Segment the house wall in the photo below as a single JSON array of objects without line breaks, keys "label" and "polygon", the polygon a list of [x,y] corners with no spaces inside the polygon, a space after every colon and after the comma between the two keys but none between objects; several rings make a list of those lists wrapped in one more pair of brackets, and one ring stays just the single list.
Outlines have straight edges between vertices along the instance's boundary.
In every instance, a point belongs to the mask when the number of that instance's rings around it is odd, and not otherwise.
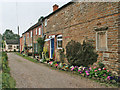
[{"label": "house wall", "polygon": [[[13,50],[19,51],[19,48],[16,47],[20,45],[19,44],[6,44],[6,51],[10,52],[8,51],[15,51]],[[7,48],[10,46],[9,45],[12,45],[12,48],[11,49]]]},{"label": "house wall", "polygon": [[[37,44],[37,39],[40,37],[42,37],[42,28],[41,31],[41,35],[39,35],[39,28],[41,28],[41,25],[33,29],[33,48],[33,52],[35,52],[34,49],[36,46],[34,46],[34,44]],[[36,28],[37,30],[37,36],[36,33]],[[35,55],[37,55],[36,53]]]},{"label": "house wall", "polygon": [[23,37],[21,37],[20,40],[20,52],[24,51],[23,50]]},{"label": "house wall", "polygon": [[[85,40],[87,39],[88,41],[92,43],[96,50],[96,32],[94,28],[96,27],[100,28],[101,27],[108,27],[107,34],[107,42],[108,50],[106,51],[96,51],[98,54],[98,61],[99,61],[103,62],[106,66],[107,69],[112,70],[119,72],[119,66],[120,66],[118,54],[118,42],[120,41],[118,38],[118,18],[120,14],[118,11],[118,2],[76,2],[78,3],[73,3],[62,9],[58,12],[52,15],[47,18],[47,24],[46,28],[44,25],[44,33],[46,34],[46,38],[49,38],[50,35],[56,35],[62,34],[63,36],[63,46],[64,50],[67,44],[70,40],[74,40],[79,42],[82,43],[84,39]],[[59,60],[59,51],[56,47],[56,37],[55,40],[55,59],[58,60]],[[45,43],[45,47],[48,47],[48,51],[50,46],[50,41],[49,41]],[[94,63],[94,66],[98,64],[96,63]],[[65,52],[66,54],[66,51]]]}]

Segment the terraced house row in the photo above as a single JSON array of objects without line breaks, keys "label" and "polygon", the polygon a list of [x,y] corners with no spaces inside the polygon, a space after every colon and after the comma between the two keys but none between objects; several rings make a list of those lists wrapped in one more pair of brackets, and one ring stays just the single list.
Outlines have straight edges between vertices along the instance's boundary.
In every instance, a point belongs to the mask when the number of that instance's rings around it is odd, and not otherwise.
[{"label": "terraced house row", "polygon": [[[120,68],[120,22],[120,14],[119,10],[120,10],[119,2],[68,2],[68,3],[59,8],[56,4],[53,7],[53,12],[43,18],[37,23],[28,29],[27,31],[23,33],[21,38],[20,39],[20,51],[22,52],[24,49],[25,44],[29,46],[30,47],[28,52],[32,55],[37,55],[38,48],[37,43],[37,38],[40,37],[44,37],[45,39],[45,43],[44,47],[48,48],[49,54],[49,58],[53,58],[53,52],[55,55],[55,60],[59,60],[60,56],[59,54],[59,50],[64,48],[65,51],[64,54],[66,53],[66,49],[65,48],[68,42],[72,40],[82,43],[84,39],[85,40],[92,43],[99,56],[98,57],[98,61],[102,61],[106,66],[109,70],[113,70],[117,72],[119,72]],[[94,63],[95,66],[98,63]]]}]

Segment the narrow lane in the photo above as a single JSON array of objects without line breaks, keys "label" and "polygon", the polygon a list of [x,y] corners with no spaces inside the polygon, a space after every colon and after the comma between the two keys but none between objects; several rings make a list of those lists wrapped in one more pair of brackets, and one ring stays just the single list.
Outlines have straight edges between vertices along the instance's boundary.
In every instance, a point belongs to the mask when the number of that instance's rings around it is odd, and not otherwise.
[{"label": "narrow lane", "polygon": [[105,86],[101,86],[100,84],[85,78],[80,79],[82,78],[81,77],[77,75],[74,75],[67,73],[56,70],[52,70],[52,69],[48,67],[43,64],[39,63],[40,64],[34,63],[25,59],[24,58],[17,55],[13,53],[8,53],[9,67],[10,65],[11,70],[11,74],[14,78],[16,81],[16,88],[105,88]]}]

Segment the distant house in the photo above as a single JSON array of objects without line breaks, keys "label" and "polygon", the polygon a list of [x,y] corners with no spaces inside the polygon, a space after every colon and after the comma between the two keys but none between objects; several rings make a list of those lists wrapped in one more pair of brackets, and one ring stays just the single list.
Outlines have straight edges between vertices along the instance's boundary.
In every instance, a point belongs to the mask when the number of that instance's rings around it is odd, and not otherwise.
[{"label": "distant house", "polygon": [[5,43],[5,51],[9,51],[7,52],[14,51],[19,51],[19,41],[17,40],[6,40]]}]

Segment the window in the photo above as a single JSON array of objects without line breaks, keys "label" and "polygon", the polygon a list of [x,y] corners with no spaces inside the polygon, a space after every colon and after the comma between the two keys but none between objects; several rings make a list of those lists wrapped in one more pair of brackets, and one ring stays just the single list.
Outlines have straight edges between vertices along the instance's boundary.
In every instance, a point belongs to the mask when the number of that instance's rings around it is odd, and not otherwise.
[{"label": "window", "polygon": [[31,38],[32,36],[32,30],[31,32]]},{"label": "window", "polygon": [[8,49],[12,49],[12,45],[8,45]]},{"label": "window", "polygon": [[29,33],[27,33],[27,38],[29,38]]},{"label": "window", "polygon": [[47,26],[47,19],[45,19],[45,26]]},{"label": "window", "polygon": [[37,34],[37,27],[36,29],[36,36]]},{"label": "window", "polygon": [[19,46],[17,46],[17,49],[19,49]]},{"label": "window", "polygon": [[106,51],[108,49],[107,46],[107,31],[100,31],[96,32],[96,50],[102,51]]},{"label": "window", "polygon": [[39,28],[39,35],[41,35],[41,28]]},{"label": "window", "polygon": [[58,35],[57,38],[57,49],[62,49],[62,35]]}]

